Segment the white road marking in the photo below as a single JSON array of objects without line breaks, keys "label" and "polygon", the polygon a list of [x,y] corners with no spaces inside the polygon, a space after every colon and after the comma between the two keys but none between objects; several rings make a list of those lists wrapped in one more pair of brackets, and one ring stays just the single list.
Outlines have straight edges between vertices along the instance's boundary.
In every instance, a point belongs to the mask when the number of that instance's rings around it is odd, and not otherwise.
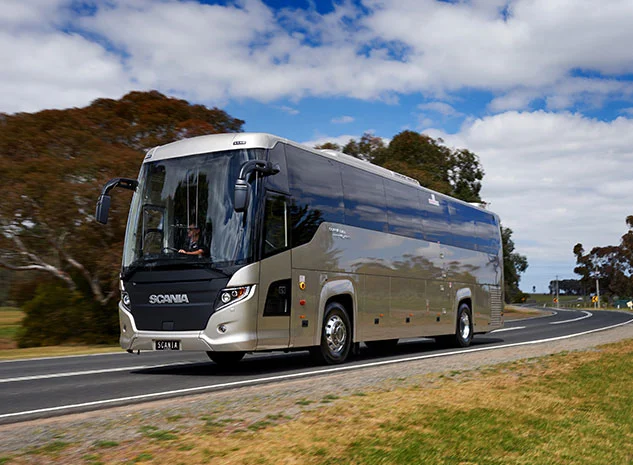
[{"label": "white road marking", "polygon": [[581,311],[585,314],[584,316],[569,320],[566,320],[548,323],[551,325],[555,325],[569,323],[582,320],[593,316],[591,312],[585,311]]},{"label": "white road marking", "polygon": [[511,327],[503,328],[491,331],[489,334],[494,333],[511,331],[523,329],[527,328],[524,326],[520,326],[518,327]]},{"label": "white road marking", "polygon": [[12,378],[0,379],[0,383],[4,383],[26,381],[57,378],[77,376],[97,374],[125,371],[129,371],[153,368],[160,368],[176,366],[187,364],[191,362],[178,362],[180,363],[157,365],[147,365],[106,369],[96,370],[91,370],[75,372],[53,373],[54,374],[37,375]]},{"label": "white road marking", "polygon": [[64,410],[104,406],[133,401],[147,401],[161,397],[174,396],[216,390],[223,388],[232,388],[265,383],[348,371],[399,363],[429,359],[461,354],[503,349],[506,348],[537,344],[562,340],[620,327],[632,323],[633,319],[625,322],[610,326],[573,334],[539,340],[493,346],[479,347],[433,354],[409,357],[401,359],[366,363],[357,365],[351,365],[276,376],[237,381],[175,390],[132,396],[44,408],[5,414],[0,414],[0,419],[13,418],[30,415],[55,412]]}]

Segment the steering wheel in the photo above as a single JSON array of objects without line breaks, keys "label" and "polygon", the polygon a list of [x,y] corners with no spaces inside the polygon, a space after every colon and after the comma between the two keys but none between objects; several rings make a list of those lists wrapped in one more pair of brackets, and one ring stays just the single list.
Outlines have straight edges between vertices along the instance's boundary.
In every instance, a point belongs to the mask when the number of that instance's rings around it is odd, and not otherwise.
[{"label": "steering wheel", "polygon": [[176,253],[180,250],[172,247],[166,247],[168,246],[162,248],[163,251],[167,251],[176,252]]}]

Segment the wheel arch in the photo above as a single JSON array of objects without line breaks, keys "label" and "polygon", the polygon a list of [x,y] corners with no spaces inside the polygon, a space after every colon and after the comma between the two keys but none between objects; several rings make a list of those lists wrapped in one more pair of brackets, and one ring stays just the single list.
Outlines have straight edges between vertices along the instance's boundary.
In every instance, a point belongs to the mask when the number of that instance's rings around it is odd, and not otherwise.
[{"label": "wheel arch", "polygon": [[331,302],[336,302],[343,306],[350,320],[352,333],[352,341],[356,341],[356,325],[357,319],[356,317],[357,309],[355,304],[356,296],[354,285],[349,279],[341,279],[339,280],[331,281],[324,284],[321,290],[319,302],[319,309],[317,317],[317,324],[316,333],[319,340],[322,330],[323,322],[325,314],[325,310]]},{"label": "wheel arch", "polygon": [[457,323],[457,319],[458,311],[461,305],[465,303],[467,304],[470,310],[473,327],[475,326],[474,314],[472,292],[470,288],[461,288],[456,292],[455,299],[455,305],[453,311],[453,319],[454,327]]}]

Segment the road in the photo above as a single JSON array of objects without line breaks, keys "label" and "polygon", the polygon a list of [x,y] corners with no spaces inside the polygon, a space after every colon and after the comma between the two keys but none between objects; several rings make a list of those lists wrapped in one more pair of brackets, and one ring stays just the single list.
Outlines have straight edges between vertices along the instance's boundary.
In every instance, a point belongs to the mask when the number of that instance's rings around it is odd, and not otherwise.
[{"label": "road", "polygon": [[561,309],[552,315],[507,322],[504,328],[485,335],[476,335],[470,348],[462,349],[442,349],[430,339],[414,339],[402,341],[393,352],[386,356],[376,356],[363,349],[360,354],[344,365],[333,367],[314,366],[311,362],[307,352],[248,354],[241,363],[229,370],[221,368],[209,360],[205,353],[185,352],[148,352],[133,356],[124,352],[109,354],[0,362],[0,424],[11,423],[33,419],[167,398],[273,382],[351,370],[358,370],[388,364],[442,357],[459,353],[493,350],[518,345],[533,344],[551,340],[562,339],[633,323],[633,315],[621,312],[566,310]]}]

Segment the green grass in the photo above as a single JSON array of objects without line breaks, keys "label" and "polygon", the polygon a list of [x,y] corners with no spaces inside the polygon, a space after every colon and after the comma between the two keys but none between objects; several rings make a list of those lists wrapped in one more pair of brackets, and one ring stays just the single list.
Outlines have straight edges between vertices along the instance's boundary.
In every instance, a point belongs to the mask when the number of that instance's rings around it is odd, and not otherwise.
[{"label": "green grass", "polygon": [[[341,454],[319,463],[362,464],[383,464],[438,463],[453,465],[476,463],[480,465],[507,464],[569,464],[603,465],[633,463],[633,390],[629,389],[633,381],[633,356],[630,351],[624,357],[617,353],[602,357],[599,363],[585,363],[564,374],[550,373],[536,379],[527,377],[525,382],[492,387],[494,392],[485,393],[481,399],[477,399],[477,390],[472,397],[456,404],[439,402],[428,406],[394,411],[394,418],[379,425],[380,432],[358,436]],[[554,363],[565,362],[567,354],[554,358]],[[458,390],[457,382],[446,381]],[[520,364],[514,372],[520,371],[526,367]]]},{"label": "green grass", "polygon": [[[140,427],[141,436],[114,447],[101,447],[92,460],[107,463],[123,463],[130,460],[129,449],[132,445],[137,455],[133,463],[149,460],[162,463],[197,463],[256,464],[299,463],[308,465],[353,464],[542,465],[594,465],[633,464],[633,339],[583,352],[572,352],[537,358],[532,358],[470,371],[447,371],[442,378],[439,374],[409,379],[410,385],[371,392],[355,392],[345,396],[327,395],[324,400],[336,400],[336,406],[320,406],[290,418],[283,413],[271,413],[246,427],[245,421],[212,415],[196,416],[202,421],[195,428],[175,434],[152,426]],[[87,450],[84,444],[69,445],[59,441],[36,449],[38,454],[55,454],[58,458],[77,450]],[[209,434],[204,422],[212,422],[216,430]],[[234,429],[236,421],[245,428]]]},{"label": "green grass", "polygon": [[0,307],[0,340],[8,341],[11,344],[16,344],[18,333],[21,327],[21,322],[25,315],[23,312],[16,308],[10,307]]},{"label": "green grass", "polygon": [[305,399],[302,399],[298,401],[297,400],[296,405],[306,406],[311,404],[315,402],[314,401]]},{"label": "green grass", "polygon": [[161,430],[156,427],[152,426],[144,426],[140,428],[140,431],[145,437],[161,441],[169,441],[178,439],[178,436],[172,432]]},{"label": "green grass", "polygon": [[131,463],[136,463],[148,461],[153,459],[154,458],[152,454],[148,453],[140,453],[136,458],[131,461]]},{"label": "green grass", "polygon": [[61,441],[54,441],[50,443],[40,447],[30,449],[27,453],[29,455],[54,455],[58,454],[65,449],[71,445],[67,442]]},{"label": "green grass", "polygon": [[95,447],[102,448],[110,448],[115,447],[119,445],[119,443],[115,441],[111,441],[101,440],[94,443]]}]

